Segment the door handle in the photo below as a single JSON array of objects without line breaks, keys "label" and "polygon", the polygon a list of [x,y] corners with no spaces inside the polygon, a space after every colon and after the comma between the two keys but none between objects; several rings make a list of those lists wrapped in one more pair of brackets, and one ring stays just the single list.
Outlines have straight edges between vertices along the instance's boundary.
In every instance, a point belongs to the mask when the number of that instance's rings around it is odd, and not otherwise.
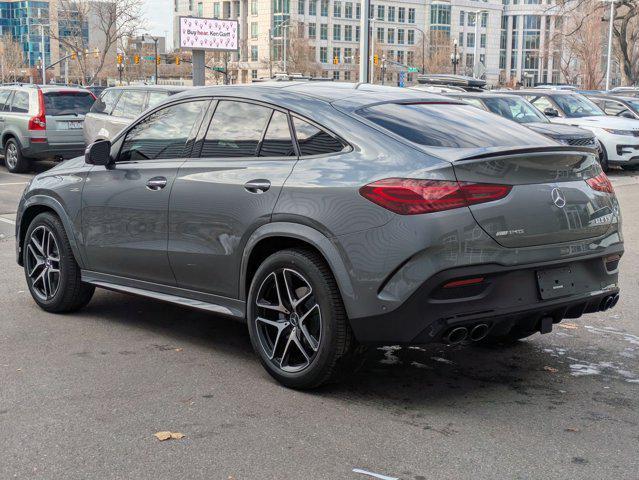
[{"label": "door handle", "polygon": [[157,176],[159,177],[154,177],[148,180],[146,184],[147,189],[155,191],[163,189],[167,184],[167,180],[165,177]]},{"label": "door handle", "polygon": [[266,192],[271,186],[271,182],[269,180],[261,179],[255,179],[257,180],[252,180],[244,184],[244,187],[248,192],[257,194]]}]

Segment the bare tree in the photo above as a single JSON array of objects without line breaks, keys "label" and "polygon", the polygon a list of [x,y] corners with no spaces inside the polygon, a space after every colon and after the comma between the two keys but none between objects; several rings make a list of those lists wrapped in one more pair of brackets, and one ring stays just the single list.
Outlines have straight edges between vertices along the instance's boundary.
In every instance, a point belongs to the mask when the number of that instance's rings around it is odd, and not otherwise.
[{"label": "bare tree", "polygon": [[0,40],[0,83],[3,83],[7,81],[15,81],[20,74],[20,71],[25,65],[23,52],[19,43],[15,41],[11,35],[4,35]]},{"label": "bare tree", "polygon": [[142,15],[143,0],[107,0],[99,1],[77,0],[58,0],[58,21],[60,26],[59,31],[51,31],[51,36],[58,40],[63,50],[68,54],[77,52],[77,64],[83,80],[90,85],[100,75],[110,57],[115,61],[116,47],[122,45],[125,38],[134,37],[143,26]]},{"label": "bare tree", "polygon": [[[639,0],[620,0],[615,3],[615,13],[613,21],[613,52],[619,63],[624,84],[639,84]],[[576,22],[569,28],[565,29],[564,36],[568,38],[581,31],[592,31],[592,24],[605,19],[604,25],[608,27],[609,7],[608,2],[596,2],[592,0],[566,0],[560,4],[559,13],[564,17],[573,15],[577,11],[576,17],[581,16],[581,20]],[[606,28],[603,32],[595,34],[601,39],[600,47],[596,52],[603,57],[603,50],[606,46]]]}]

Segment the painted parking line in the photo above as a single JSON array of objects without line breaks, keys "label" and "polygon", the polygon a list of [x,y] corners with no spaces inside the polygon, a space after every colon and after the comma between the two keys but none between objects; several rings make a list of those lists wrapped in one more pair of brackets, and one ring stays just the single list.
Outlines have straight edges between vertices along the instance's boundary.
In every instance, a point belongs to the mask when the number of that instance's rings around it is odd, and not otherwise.
[{"label": "painted parking line", "polygon": [[25,185],[29,182],[11,182],[9,183],[0,183],[0,187],[3,186],[21,185]]},{"label": "painted parking line", "polygon": [[6,218],[0,217],[0,222],[8,223],[9,224],[14,225],[17,223],[14,220]]}]

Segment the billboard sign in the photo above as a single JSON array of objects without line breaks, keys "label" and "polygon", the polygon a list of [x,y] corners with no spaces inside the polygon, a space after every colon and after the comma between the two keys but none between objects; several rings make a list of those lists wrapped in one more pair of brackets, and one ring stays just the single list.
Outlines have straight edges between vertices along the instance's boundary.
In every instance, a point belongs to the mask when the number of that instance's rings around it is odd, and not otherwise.
[{"label": "billboard sign", "polygon": [[204,18],[188,17],[179,17],[179,45],[180,49],[197,50],[228,51],[238,51],[239,47],[239,25],[237,20],[224,20]]}]

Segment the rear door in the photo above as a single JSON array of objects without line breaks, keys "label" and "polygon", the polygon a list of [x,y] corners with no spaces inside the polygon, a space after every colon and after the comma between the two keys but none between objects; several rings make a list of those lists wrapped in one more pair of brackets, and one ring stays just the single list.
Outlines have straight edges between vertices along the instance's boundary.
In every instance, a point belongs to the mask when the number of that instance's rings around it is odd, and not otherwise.
[{"label": "rear door", "polygon": [[95,166],[88,174],[83,191],[82,229],[89,270],[172,286],[176,283],[167,258],[168,225],[168,206],[172,188],[179,167],[192,152],[193,140],[208,105],[208,100],[190,100],[161,108],[142,119],[114,143],[112,154],[117,161],[108,167]]},{"label": "rear door", "polygon": [[94,102],[95,98],[90,92],[80,90],[76,91],[64,90],[58,91],[43,91],[44,108],[46,117],[46,135],[50,145],[63,144],[79,144],[84,143],[83,128],[84,118],[91,108]]},{"label": "rear door", "polygon": [[138,116],[144,111],[146,103],[147,91],[142,89],[125,89],[120,96],[114,108],[111,116],[104,127],[110,138],[114,138],[120,131],[126,127]]},{"label": "rear door", "polygon": [[169,258],[179,286],[185,288],[232,298],[238,298],[240,262],[246,241],[255,229],[269,221],[283,184],[291,172],[297,159],[295,146],[291,133],[290,118],[286,111],[262,104],[221,99],[212,108],[214,112],[205,135],[200,139],[201,155],[184,163],[180,169],[171,196],[169,214]]}]

